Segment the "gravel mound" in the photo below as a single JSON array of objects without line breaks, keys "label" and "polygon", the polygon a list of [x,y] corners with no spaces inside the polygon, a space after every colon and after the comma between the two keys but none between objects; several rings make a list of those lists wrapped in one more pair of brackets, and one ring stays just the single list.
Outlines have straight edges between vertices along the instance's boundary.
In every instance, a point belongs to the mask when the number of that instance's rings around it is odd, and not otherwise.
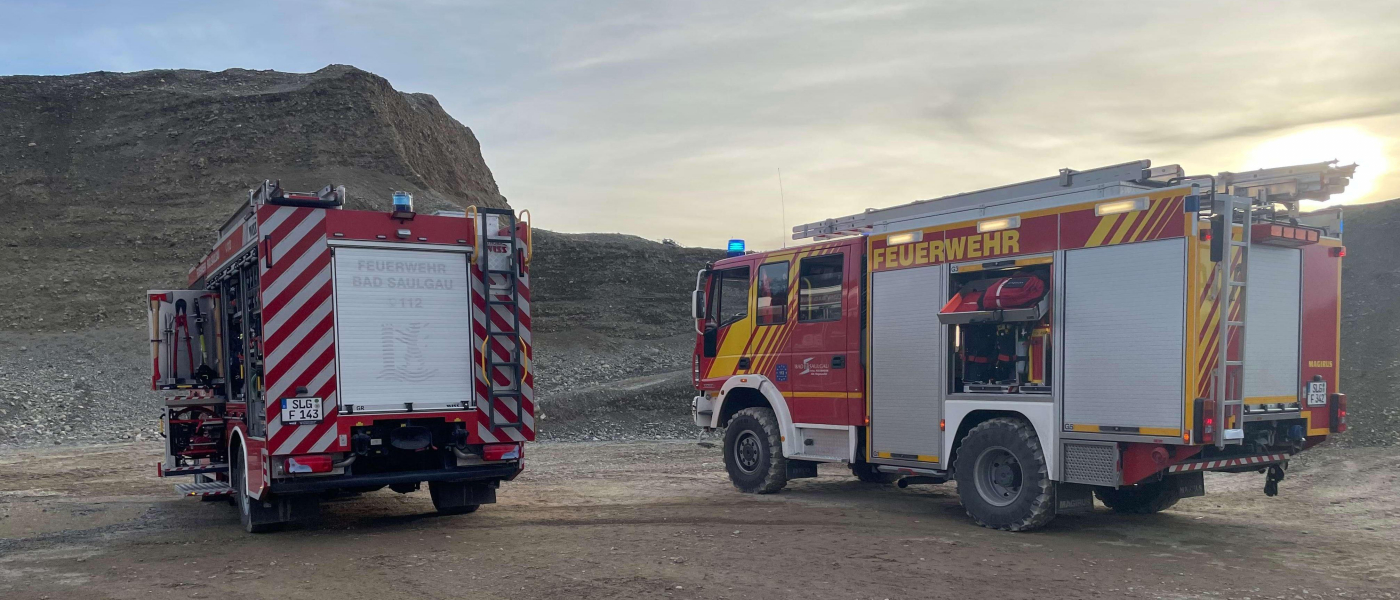
[{"label": "gravel mound", "polygon": [[[183,288],[186,273],[212,245],[214,231],[246,198],[246,190],[266,178],[280,178],[288,189],[313,190],[331,182],[348,186],[350,208],[384,208],[391,190],[412,191],[420,211],[467,206],[507,207],[472,131],[448,115],[431,95],[398,92],[384,79],[350,66],[334,65],[306,74],[234,69],[218,72],[171,70],[44,77],[0,76],[0,208],[7,216],[0,230],[0,447],[110,442],[155,436],[161,404],[149,387],[144,295],[147,289]],[[668,428],[648,428],[626,404],[608,400],[608,382],[687,369],[691,342],[687,305],[695,271],[723,254],[613,234],[570,235],[539,231],[533,268],[537,382],[542,410],[561,407],[557,431],[542,423],[541,435],[558,439],[627,438],[679,434],[688,417],[688,385],[657,388],[654,396]],[[586,409],[589,401],[607,405],[608,411]]]},{"label": "gravel mound", "polygon": [[1346,207],[1344,241],[1347,251],[1343,269],[1342,345],[1340,390],[1348,394],[1349,431],[1336,440],[1341,445],[1364,446],[1400,446],[1400,342],[1400,303],[1396,299],[1400,291],[1400,265],[1391,260],[1400,255],[1400,240],[1394,233],[1400,229],[1400,200]]}]

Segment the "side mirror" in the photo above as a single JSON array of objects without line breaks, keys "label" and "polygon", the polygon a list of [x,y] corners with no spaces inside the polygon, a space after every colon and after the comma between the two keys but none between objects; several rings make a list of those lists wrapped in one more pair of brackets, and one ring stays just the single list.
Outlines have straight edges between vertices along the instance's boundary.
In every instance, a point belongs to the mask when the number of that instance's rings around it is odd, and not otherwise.
[{"label": "side mirror", "polygon": [[701,290],[697,289],[692,292],[692,318],[698,320],[705,318],[705,293]]}]

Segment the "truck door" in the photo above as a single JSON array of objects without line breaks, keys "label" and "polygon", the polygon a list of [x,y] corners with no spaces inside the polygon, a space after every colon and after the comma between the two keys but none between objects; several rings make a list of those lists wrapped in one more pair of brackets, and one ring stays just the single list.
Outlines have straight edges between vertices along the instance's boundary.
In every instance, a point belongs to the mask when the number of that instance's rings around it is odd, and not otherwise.
[{"label": "truck door", "polygon": [[729,376],[749,372],[754,359],[747,354],[753,327],[753,319],[750,312],[752,282],[751,277],[753,269],[748,265],[714,270],[711,274],[706,296],[707,308],[701,336],[701,385],[704,390],[718,390]]},{"label": "truck door", "polygon": [[794,422],[842,425],[852,425],[848,408],[850,392],[847,373],[858,366],[859,357],[850,347],[849,323],[844,318],[849,298],[854,301],[858,283],[855,279],[846,277],[848,251],[801,257],[797,264],[796,293],[797,309],[788,344],[787,372],[790,381],[789,406]]},{"label": "truck door", "polygon": [[754,362],[753,372],[767,376],[786,397],[791,390],[790,367],[787,363],[788,353],[786,349],[787,330],[794,317],[791,302],[792,296],[790,282],[796,272],[789,255],[779,259],[773,259],[758,266],[755,284],[755,326],[753,348],[749,351]]}]

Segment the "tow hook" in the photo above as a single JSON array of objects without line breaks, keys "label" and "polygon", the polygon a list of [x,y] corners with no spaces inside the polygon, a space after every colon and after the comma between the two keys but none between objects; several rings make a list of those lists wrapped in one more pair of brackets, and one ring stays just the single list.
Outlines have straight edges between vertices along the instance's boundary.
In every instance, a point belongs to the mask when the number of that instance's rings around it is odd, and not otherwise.
[{"label": "tow hook", "polygon": [[1278,495],[1278,483],[1285,478],[1286,462],[1276,464],[1269,466],[1266,472],[1266,481],[1264,489],[1266,496],[1273,497]]}]

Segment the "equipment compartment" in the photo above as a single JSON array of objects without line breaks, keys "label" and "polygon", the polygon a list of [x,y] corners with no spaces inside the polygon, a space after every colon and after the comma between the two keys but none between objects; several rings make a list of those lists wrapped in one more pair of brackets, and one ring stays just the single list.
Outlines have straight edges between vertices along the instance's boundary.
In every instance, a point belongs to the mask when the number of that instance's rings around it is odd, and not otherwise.
[{"label": "equipment compartment", "polygon": [[950,274],[951,299],[938,314],[939,321],[951,329],[949,336],[952,360],[950,392],[989,394],[1050,394],[1050,264],[1030,265]]},{"label": "equipment compartment", "polygon": [[148,316],[151,346],[152,390],[167,390],[211,389],[224,383],[221,366],[216,294],[197,290],[148,290]]}]

